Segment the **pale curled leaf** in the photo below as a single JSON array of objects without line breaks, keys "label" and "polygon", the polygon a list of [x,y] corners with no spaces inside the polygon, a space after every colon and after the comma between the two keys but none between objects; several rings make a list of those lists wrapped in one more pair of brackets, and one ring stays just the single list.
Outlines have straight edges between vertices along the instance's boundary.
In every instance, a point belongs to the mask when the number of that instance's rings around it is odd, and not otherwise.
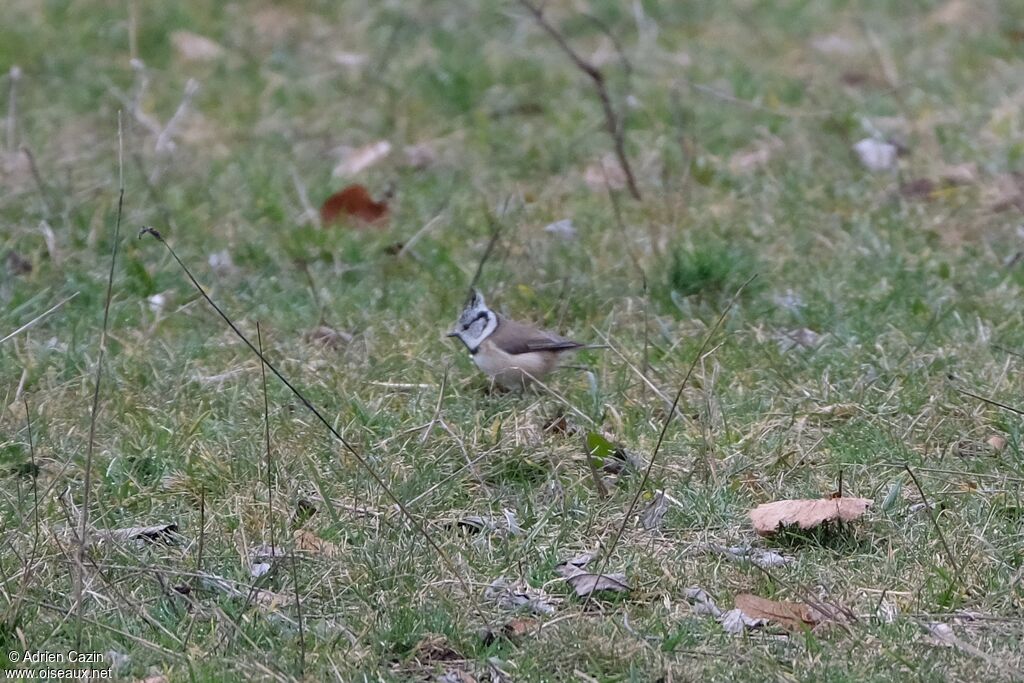
[{"label": "pale curled leaf", "polygon": [[683,593],[692,606],[692,609],[695,614],[705,614],[713,616],[717,618],[722,616],[722,612],[713,599],[705,590],[697,586],[687,588]]},{"label": "pale curled leaf", "polygon": [[710,544],[710,550],[721,554],[734,561],[748,561],[761,568],[769,569],[784,566],[793,561],[793,557],[787,557],[773,551],[745,546],[735,546],[729,547],[717,544]]},{"label": "pale curled leaf", "polygon": [[549,224],[543,228],[545,232],[556,236],[566,240],[572,240],[578,235],[572,219],[562,219]]},{"label": "pale curled leaf", "polygon": [[523,610],[542,615],[553,615],[557,609],[555,602],[558,600],[541,589],[528,586],[524,581],[514,581],[504,577],[499,577],[490,584],[485,590],[485,598],[496,603],[501,608],[507,610]]},{"label": "pale curled leaf", "polygon": [[567,577],[577,573],[595,558],[595,553],[589,552],[585,552],[559,563],[555,568],[556,573],[563,577]]},{"label": "pale curled leaf", "polygon": [[340,162],[332,171],[332,177],[338,178],[352,176],[378,163],[388,156],[393,148],[388,140],[380,140],[361,147],[348,150],[344,153]]},{"label": "pale curled leaf", "polygon": [[211,61],[220,58],[225,52],[224,48],[218,43],[207,37],[187,31],[176,31],[171,34],[171,41],[179,55],[184,61]]},{"label": "pale curled leaf", "polygon": [[752,618],[744,614],[742,610],[734,608],[720,615],[719,621],[726,632],[734,635],[741,634],[747,628],[755,628],[761,626],[766,622],[762,619]]},{"label": "pale curled leaf", "polygon": [[610,592],[628,592],[631,588],[628,583],[625,574],[621,573],[602,574],[600,575],[583,571],[566,577],[565,581],[574,589],[578,597],[584,598],[592,593],[605,591]]},{"label": "pale curled leaf", "polygon": [[892,168],[895,164],[898,152],[898,148],[891,143],[870,138],[865,138],[856,143],[853,148],[860,161],[870,171],[883,171]]},{"label": "pale curled leaf", "polygon": [[862,516],[874,501],[864,498],[848,498],[843,497],[812,500],[784,500],[759,505],[749,513],[755,529],[759,535],[770,535],[776,533],[780,526],[796,525],[801,529],[810,529],[830,521],[852,521]]},{"label": "pale curled leaf", "polygon": [[640,515],[642,526],[649,531],[657,530],[661,527],[664,517],[668,509],[668,504],[664,491],[659,491]]}]

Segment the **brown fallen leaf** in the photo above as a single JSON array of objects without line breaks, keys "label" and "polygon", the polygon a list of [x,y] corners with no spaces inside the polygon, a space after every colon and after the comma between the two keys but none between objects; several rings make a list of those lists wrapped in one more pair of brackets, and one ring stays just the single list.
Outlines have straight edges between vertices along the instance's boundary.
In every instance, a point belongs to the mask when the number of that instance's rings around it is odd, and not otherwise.
[{"label": "brown fallen leaf", "polygon": [[354,219],[355,224],[376,224],[385,222],[388,217],[388,205],[386,199],[379,202],[374,200],[364,186],[356,184],[344,188],[329,197],[322,205],[320,211],[321,224],[325,225],[350,219]]},{"label": "brown fallen leaf", "polygon": [[813,627],[825,620],[824,616],[803,603],[799,603],[783,601],[775,601],[746,593],[741,593],[735,597],[735,607],[751,619],[758,619],[778,624],[789,630],[797,630]]},{"label": "brown fallen leaf", "polygon": [[839,497],[813,500],[784,500],[759,505],[749,513],[755,529],[758,534],[765,536],[776,533],[780,526],[798,525],[800,529],[810,529],[832,520],[851,521],[861,517],[874,501],[864,498]]},{"label": "brown fallen leaf", "polygon": [[464,660],[463,655],[451,646],[444,636],[435,634],[424,637],[415,647],[409,658],[422,663],[443,661]]},{"label": "brown fallen leaf", "polygon": [[341,553],[341,549],[337,544],[320,538],[310,531],[305,529],[297,529],[294,534],[295,551],[331,558],[338,557]]},{"label": "brown fallen leaf", "polygon": [[626,187],[626,175],[616,158],[610,154],[587,166],[584,171],[584,183],[592,190],[599,192],[605,192],[609,189],[614,190],[620,190]]},{"label": "brown fallen leaf", "polygon": [[33,269],[32,263],[18,252],[9,250],[4,260],[7,271],[12,275],[26,275],[31,273]]},{"label": "brown fallen leaf", "polygon": [[1005,437],[997,434],[989,437],[986,441],[986,443],[993,452],[1000,452],[1007,446],[1007,441]]},{"label": "brown fallen leaf", "polygon": [[327,325],[320,325],[306,332],[304,338],[307,343],[316,344],[332,349],[338,350],[343,348],[354,339],[351,334],[339,331]]},{"label": "brown fallen leaf", "polygon": [[900,184],[899,189],[900,195],[908,199],[928,199],[934,193],[937,188],[936,183],[927,178],[917,178]]}]

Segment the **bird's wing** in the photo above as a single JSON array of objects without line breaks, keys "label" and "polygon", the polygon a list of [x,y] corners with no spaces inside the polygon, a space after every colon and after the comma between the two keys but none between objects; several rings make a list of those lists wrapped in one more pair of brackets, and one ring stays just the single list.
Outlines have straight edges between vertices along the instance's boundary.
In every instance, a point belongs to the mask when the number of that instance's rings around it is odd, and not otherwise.
[{"label": "bird's wing", "polygon": [[550,332],[539,330],[531,326],[501,318],[496,329],[490,337],[491,341],[503,351],[511,355],[542,351],[562,351],[580,348],[582,344]]}]

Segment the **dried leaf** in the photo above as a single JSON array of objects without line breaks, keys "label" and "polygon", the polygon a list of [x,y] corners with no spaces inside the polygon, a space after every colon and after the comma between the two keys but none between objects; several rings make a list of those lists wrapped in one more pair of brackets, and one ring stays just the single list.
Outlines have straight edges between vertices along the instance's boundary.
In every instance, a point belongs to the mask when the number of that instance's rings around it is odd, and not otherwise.
[{"label": "dried leaf", "polygon": [[444,636],[438,635],[429,635],[424,638],[417,644],[410,656],[410,658],[422,663],[427,663],[441,661],[445,661],[460,660],[464,659],[463,655],[452,647]]},{"label": "dried leaf", "polygon": [[293,538],[295,546],[295,550],[299,552],[331,558],[338,557],[341,553],[341,549],[337,544],[320,538],[310,531],[305,529],[297,529],[294,534]]},{"label": "dried leaf", "polygon": [[261,562],[252,565],[250,568],[250,575],[255,578],[258,578],[268,573],[271,568],[271,564],[266,562]]},{"label": "dried leaf", "polygon": [[899,189],[900,195],[908,199],[926,199],[930,198],[937,188],[936,184],[928,178],[918,178],[900,184]]},{"label": "dried leaf", "polygon": [[992,451],[997,453],[1002,451],[1006,447],[1007,443],[1006,438],[1000,435],[991,435],[985,442]]},{"label": "dried leaf", "polygon": [[594,559],[596,555],[591,552],[584,552],[574,557],[559,563],[555,568],[556,573],[563,577],[567,577],[577,573]]},{"label": "dried leaf", "polygon": [[171,41],[180,57],[186,61],[210,61],[218,59],[225,54],[224,48],[218,43],[201,35],[187,31],[176,31],[171,34]]},{"label": "dried leaf", "polygon": [[618,592],[627,592],[632,589],[627,582],[625,574],[621,573],[605,574],[600,575],[578,570],[578,573],[565,578],[566,582],[574,589],[578,597],[584,598],[592,593],[601,591]]},{"label": "dried leaf", "polygon": [[784,566],[792,562],[794,558],[781,555],[773,551],[745,546],[738,546],[728,547],[716,544],[710,544],[710,549],[725,556],[734,561],[748,561],[761,568],[769,569]]},{"label": "dried leaf", "polygon": [[854,144],[853,149],[864,166],[871,171],[884,171],[893,167],[897,158],[898,148],[891,143],[870,138],[866,138]]},{"label": "dried leaf", "polygon": [[477,683],[477,679],[471,674],[461,669],[453,669],[448,671],[443,675],[437,679],[439,683]]},{"label": "dried leaf", "polygon": [[645,508],[640,517],[642,525],[646,530],[651,531],[660,528],[664,517],[668,509],[668,503],[665,496],[664,491],[658,491],[653,499]]},{"label": "dried leaf", "polygon": [[202,585],[207,589],[222,593],[232,598],[254,603],[265,610],[269,611],[290,605],[292,601],[291,596],[282,595],[266,589],[260,589],[238,584],[218,576],[210,574],[206,574],[201,577]]},{"label": "dried leaf", "polygon": [[817,51],[823,54],[835,56],[846,57],[852,56],[866,51],[866,45],[862,42],[857,41],[839,34],[834,33],[814,38],[811,42],[811,46]]},{"label": "dried leaf", "polygon": [[390,154],[392,147],[391,143],[385,140],[380,140],[361,147],[348,150],[339,163],[332,171],[332,177],[341,178],[353,176],[385,159]]},{"label": "dried leaf", "polygon": [[497,603],[500,608],[508,610],[517,610],[522,609],[536,614],[551,615],[555,613],[557,609],[555,603],[557,599],[551,596],[541,589],[528,586],[524,581],[514,581],[500,576],[485,589],[485,598]]},{"label": "dried leaf", "polygon": [[695,586],[687,588],[684,593],[691,605],[695,614],[705,614],[713,616],[717,618],[722,616],[722,612],[713,599],[704,589]]},{"label": "dried leaf", "polygon": [[768,163],[775,154],[783,149],[784,144],[780,138],[771,135],[767,135],[748,146],[734,153],[730,158],[728,163],[730,171],[737,175],[751,172]]},{"label": "dried leaf", "polygon": [[450,526],[463,529],[472,533],[488,532],[504,537],[521,535],[523,532],[514,513],[510,510],[504,509],[501,517],[496,517],[476,515],[468,515],[458,519]]},{"label": "dried leaf", "polygon": [[354,219],[357,224],[373,224],[386,221],[388,216],[388,205],[386,199],[379,202],[374,200],[364,186],[356,184],[348,186],[330,196],[322,205],[320,211],[321,224],[326,225],[348,219]]},{"label": "dried leaf", "polygon": [[9,274],[14,275],[26,275],[31,273],[33,268],[32,263],[16,251],[9,250],[4,260],[6,268]]},{"label": "dried leaf", "polygon": [[505,637],[511,639],[517,639],[536,631],[539,625],[538,621],[534,619],[524,618],[517,618],[511,620],[503,626],[502,632]]},{"label": "dried leaf", "polygon": [[304,338],[307,343],[316,344],[336,350],[342,349],[353,340],[353,335],[339,331],[327,325],[320,325],[306,332]]},{"label": "dried leaf", "polygon": [[208,257],[208,264],[211,269],[220,274],[229,274],[237,271],[230,253],[227,249],[211,253]]},{"label": "dried leaf", "polygon": [[831,404],[817,408],[809,413],[809,415],[820,418],[841,419],[847,419],[857,414],[859,408],[854,404]]},{"label": "dried leaf", "polygon": [[864,498],[855,498],[842,497],[814,500],[785,500],[762,504],[749,512],[756,531],[761,535],[775,534],[780,526],[798,525],[800,529],[809,529],[830,521],[852,521],[862,516],[874,501]]},{"label": "dried leaf", "polygon": [[780,330],[774,335],[777,341],[780,352],[785,353],[794,349],[810,349],[818,346],[823,336],[807,327],[803,328],[788,330]]},{"label": "dried leaf", "polygon": [[438,162],[439,155],[434,142],[422,142],[404,147],[403,151],[405,165],[411,168],[421,170],[432,166]]},{"label": "dried leaf", "polygon": [[735,597],[735,608],[741,610],[746,617],[776,623],[789,630],[797,630],[807,627],[812,627],[823,621],[822,615],[804,604],[791,602],[771,600],[743,592]]},{"label": "dried leaf", "polygon": [[332,55],[332,59],[337,65],[349,68],[357,68],[362,66],[367,63],[368,59],[367,55],[360,53],[338,51]]},{"label": "dried leaf", "polygon": [[936,645],[952,648],[957,646],[957,638],[951,626],[945,623],[934,623],[926,625],[926,629]]},{"label": "dried leaf", "polygon": [[724,613],[718,618],[725,631],[730,634],[737,635],[743,633],[745,629],[758,627],[764,624],[766,620],[760,619],[752,618],[743,613],[743,611],[737,608]]},{"label": "dried leaf", "polygon": [[574,227],[572,219],[563,219],[549,224],[544,227],[544,231],[567,241],[575,239],[577,235],[576,227]]},{"label": "dried leaf", "polygon": [[602,159],[587,166],[584,172],[584,181],[589,188],[595,191],[605,192],[609,189],[614,190],[620,190],[626,187],[626,176],[615,156],[607,155]]}]

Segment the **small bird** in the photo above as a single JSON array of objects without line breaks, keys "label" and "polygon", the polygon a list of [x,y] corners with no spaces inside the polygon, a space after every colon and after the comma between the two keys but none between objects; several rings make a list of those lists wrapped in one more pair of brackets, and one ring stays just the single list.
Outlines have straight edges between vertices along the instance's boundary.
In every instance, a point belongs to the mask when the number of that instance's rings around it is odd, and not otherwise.
[{"label": "small bird", "polygon": [[528,325],[501,318],[487,306],[483,296],[474,289],[454,327],[448,333],[447,337],[457,337],[465,344],[476,365],[496,383],[506,389],[523,389],[534,379],[541,379],[557,368],[562,358],[586,345]]}]

